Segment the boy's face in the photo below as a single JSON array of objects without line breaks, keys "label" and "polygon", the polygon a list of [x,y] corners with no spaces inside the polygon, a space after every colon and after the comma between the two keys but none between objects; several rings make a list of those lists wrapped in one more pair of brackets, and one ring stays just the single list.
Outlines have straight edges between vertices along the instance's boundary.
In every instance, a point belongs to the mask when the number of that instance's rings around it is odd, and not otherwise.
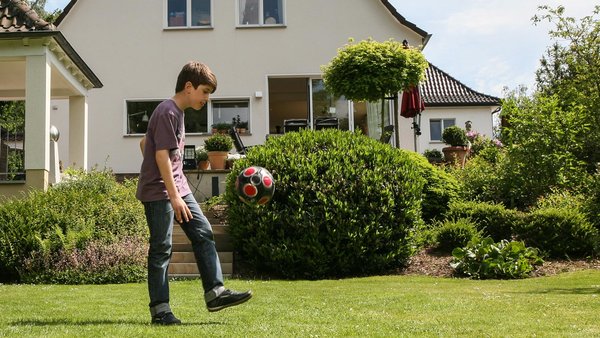
[{"label": "boy's face", "polygon": [[196,89],[188,82],[187,88],[188,92],[189,104],[193,109],[198,110],[202,108],[207,102],[211,93],[212,93],[213,89],[210,85],[199,85]]}]

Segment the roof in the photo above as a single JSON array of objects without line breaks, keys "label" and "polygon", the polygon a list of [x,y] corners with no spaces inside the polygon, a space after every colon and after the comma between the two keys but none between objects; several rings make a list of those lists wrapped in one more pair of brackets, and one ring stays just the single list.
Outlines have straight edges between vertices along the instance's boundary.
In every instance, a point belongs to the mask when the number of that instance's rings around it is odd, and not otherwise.
[{"label": "roof", "polygon": [[55,30],[54,25],[43,20],[38,15],[24,0],[0,0],[0,32],[21,32],[44,31],[51,31]]},{"label": "roof", "polygon": [[489,106],[500,105],[500,99],[496,97],[480,93],[470,88],[454,78],[434,65],[430,63],[426,71],[426,81],[421,84],[421,93],[426,106],[434,107],[435,106]]},{"label": "roof", "polygon": [[381,0],[382,3],[388,10],[398,21],[400,23],[405,26],[409,28],[418,34],[423,38],[423,46],[425,46],[431,37],[432,35],[428,33],[411,22],[405,19],[388,0]]},{"label": "roof", "polygon": [[69,43],[59,30],[54,25],[43,20],[38,15],[24,0],[0,0],[0,40],[6,39],[45,38],[52,38],[60,48],[85,76],[90,82],[94,88],[100,88],[103,86],[101,82]]}]

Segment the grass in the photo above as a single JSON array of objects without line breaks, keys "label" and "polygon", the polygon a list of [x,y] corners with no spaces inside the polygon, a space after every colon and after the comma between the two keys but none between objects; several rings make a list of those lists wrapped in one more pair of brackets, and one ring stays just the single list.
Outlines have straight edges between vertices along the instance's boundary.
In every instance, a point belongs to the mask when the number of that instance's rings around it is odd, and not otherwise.
[{"label": "grass", "polygon": [[255,297],[246,304],[211,314],[205,309],[199,280],[171,281],[171,306],[184,324],[176,327],[157,327],[149,325],[146,284],[64,286],[52,285],[0,285],[0,336],[51,337],[209,337],[272,337],[351,336],[359,337],[424,336],[503,336],[600,337],[600,270],[587,270],[553,276],[518,280],[493,280],[481,281],[420,276],[384,276],[338,280],[304,281],[292,281],[226,280],[226,286],[239,290],[252,289]]}]

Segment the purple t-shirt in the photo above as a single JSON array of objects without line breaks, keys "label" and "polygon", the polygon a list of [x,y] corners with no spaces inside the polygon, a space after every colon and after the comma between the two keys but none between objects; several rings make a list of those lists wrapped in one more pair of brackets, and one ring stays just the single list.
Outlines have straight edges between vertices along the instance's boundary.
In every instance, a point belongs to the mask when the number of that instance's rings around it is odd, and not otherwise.
[{"label": "purple t-shirt", "polygon": [[185,132],[184,121],[184,114],[172,99],[168,99],[159,104],[151,116],[147,128],[145,145],[136,196],[141,202],[148,202],[169,199],[166,187],[158,169],[155,158],[156,151],[161,150],[169,150],[172,169],[172,173],[177,189],[182,197],[191,193],[187,180],[183,172],[183,156]]}]

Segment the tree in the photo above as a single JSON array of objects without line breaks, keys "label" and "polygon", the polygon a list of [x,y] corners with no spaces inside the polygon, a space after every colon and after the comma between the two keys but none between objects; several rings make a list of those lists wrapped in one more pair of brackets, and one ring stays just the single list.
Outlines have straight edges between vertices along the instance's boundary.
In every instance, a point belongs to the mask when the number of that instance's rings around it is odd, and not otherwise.
[{"label": "tree", "polygon": [[[419,49],[406,48],[400,43],[392,39],[382,42],[378,42],[371,39],[363,40],[355,45],[351,39],[328,64],[322,67],[324,81],[327,90],[335,96],[344,96],[349,100],[374,102],[385,99],[389,95],[396,96],[398,92],[406,90],[425,79],[425,70],[429,65]],[[384,124],[384,104],[381,110],[382,117],[381,126],[383,132]]]},{"label": "tree", "polygon": [[[581,105],[585,108],[580,112],[585,115],[585,120],[596,126],[600,125],[600,70],[600,21],[598,17],[600,13],[600,6],[596,6],[592,15],[586,16],[579,20],[564,15],[565,7],[551,8],[547,6],[542,6],[538,8],[545,13],[533,17],[534,24],[544,21],[552,22],[555,27],[548,32],[555,41],[548,49],[540,61],[540,67],[536,73],[537,87],[539,93],[547,97],[555,96],[559,99],[559,103],[562,110],[569,110],[574,106]],[[582,135],[580,141],[582,145],[581,150],[575,153],[578,159],[586,162],[588,171],[593,172],[596,168],[596,164],[600,162],[600,152],[597,151],[597,147],[600,142],[600,129],[592,128],[589,133]]]},{"label": "tree", "polygon": [[45,21],[51,23],[55,21],[62,12],[60,9],[56,9],[52,12],[47,12],[45,9],[46,0],[32,0],[26,1],[28,0],[24,1],[30,5],[30,6],[38,15],[41,18]]}]

